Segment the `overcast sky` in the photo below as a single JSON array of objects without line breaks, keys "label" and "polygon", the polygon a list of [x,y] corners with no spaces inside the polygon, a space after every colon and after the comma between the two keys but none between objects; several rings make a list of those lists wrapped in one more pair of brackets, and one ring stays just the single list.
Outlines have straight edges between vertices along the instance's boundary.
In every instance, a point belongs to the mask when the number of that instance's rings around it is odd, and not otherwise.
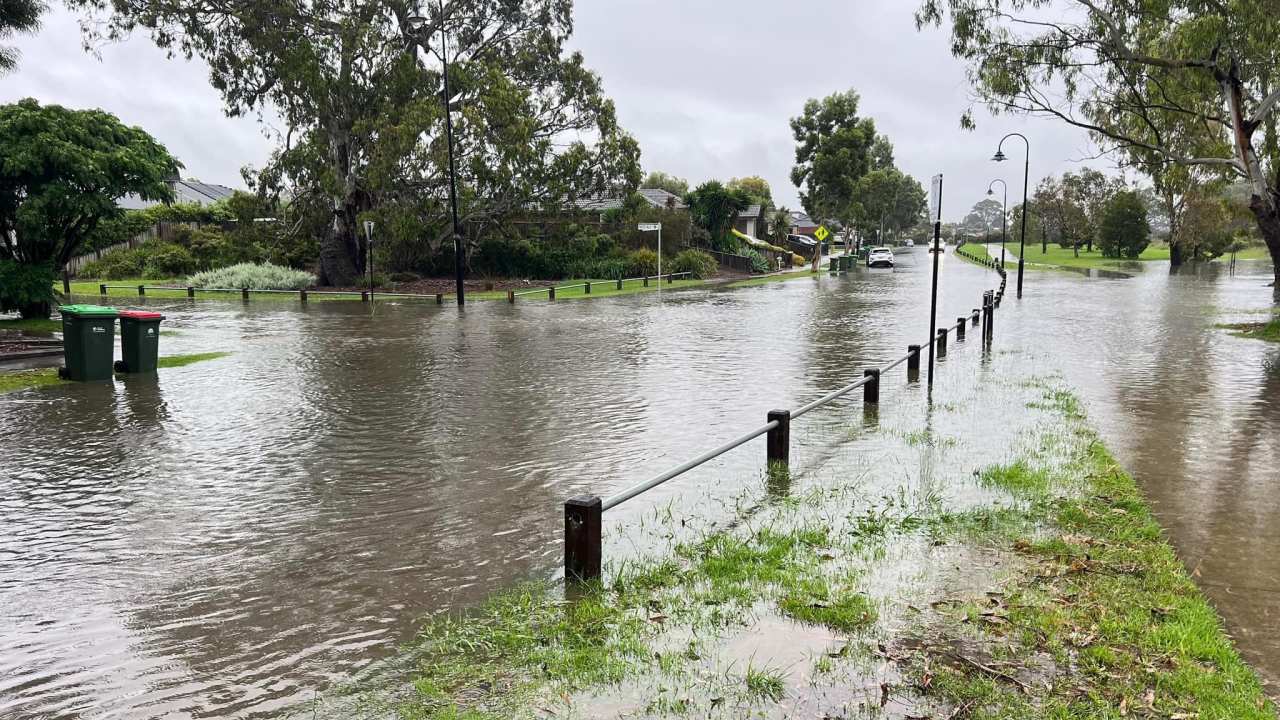
[{"label": "overcast sky", "polygon": [[[899,166],[927,186],[931,175],[944,172],[944,218],[959,219],[983,196],[991,179],[1003,176],[1009,183],[1011,205],[1021,191],[1021,142],[1012,139],[1005,150],[1018,161],[997,165],[989,160],[1001,135],[1018,130],[1032,138],[1032,189],[1040,176],[1076,169],[1095,151],[1085,134],[1052,121],[990,116],[980,110],[976,132],[961,131],[958,119],[970,102],[963,67],[949,56],[947,36],[942,30],[916,31],[912,16],[915,0],[736,0],[576,0],[573,47],[581,50],[617,105],[621,124],[640,140],[644,170],[662,170],[696,182],[757,174],[770,181],[776,203],[799,209],[797,194],[788,177],[795,153],[788,123],[808,99],[854,88],[862,97],[860,108],[894,144]],[[46,16],[40,33],[15,40],[23,54],[17,71],[0,78],[0,102],[28,97],[74,107],[101,107],[149,131],[185,164],[184,176],[241,188],[240,167],[263,163],[274,144],[256,118],[227,119],[202,63],[167,58],[143,36],[101,49],[101,59],[83,52],[75,17],[59,7]],[[1094,160],[1087,163],[1104,170],[1106,161]]]}]

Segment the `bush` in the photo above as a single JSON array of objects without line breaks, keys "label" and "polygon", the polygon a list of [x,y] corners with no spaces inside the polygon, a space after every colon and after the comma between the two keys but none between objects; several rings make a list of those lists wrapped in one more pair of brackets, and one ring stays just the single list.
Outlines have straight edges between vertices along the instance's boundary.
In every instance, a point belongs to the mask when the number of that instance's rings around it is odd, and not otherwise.
[{"label": "bush", "polygon": [[651,276],[657,274],[658,264],[658,257],[656,252],[648,248],[642,248],[629,253],[626,258],[628,274],[632,276]]},{"label": "bush", "polygon": [[714,275],[718,268],[718,263],[714,257],[702,251],[687,249],[677,254],[673,260],[671,272],[676,273],[689,272],[693,278],[702,279]]},{"label": "bush", "polygon": [[141,277],[146,259],[146,252],[141,247],[132,249],[121,249],[107,253],[97,260],[87,264],[77,273],[78,277],[102,280],[121,280]]},{"label": "bush", "polygon": [[55,273],[50,265],[29,265],[6,259],[0,259],[0,312],[22,311],[24,317],[48,317],[49,304],[53,297],[52,285],[55,279]]},{"label": "bush", "polygon": [[750,247],[744,247],[739,253],[749,258],[751,265],[751,271],[754,273],[767,273],[773,270],[769,262],[756,250]]},{"label": "bush", "polygon": [[143,268],[143,277],[152,278],[170,278],[189,274],[197,269],[196,260],[186,248],[175,244],[161,244],[149,249],[145,257]]},{"label": "bush", "polygon": [[315,284],[317,278],[309,273],[267,263],[261,264],[244,263],[224,268],[197,273],[188,279],[187,284],[195,287],[206,288],[223,288],[261,290],[299,290]]},{"label": "bush", "polygon": [[1120,257],[1137,259],[1150,243],[1150,227],[1146,207],[1138,193],[1133,191],[1123,191],[1115,194],[1106,205],[1098,239],[1100,248],[1104,257]]}]

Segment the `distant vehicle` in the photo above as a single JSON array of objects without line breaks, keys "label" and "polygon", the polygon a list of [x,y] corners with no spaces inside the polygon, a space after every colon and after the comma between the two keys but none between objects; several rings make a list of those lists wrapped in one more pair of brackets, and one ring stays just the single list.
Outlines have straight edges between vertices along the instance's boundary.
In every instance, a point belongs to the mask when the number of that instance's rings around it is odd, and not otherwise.
[{"label": "distant vehicle", "polygon": [[894,267],[894,256],[891,250],[887,247],[877,247],[871,249],[867,255],[866,266],[870,268],[879,267]]},{"label": "distant vehicle", "polygon": [[914,241],[911,239],[906,239],[904,245],[905,247],[909,248],[913,248],[914,246]]}]

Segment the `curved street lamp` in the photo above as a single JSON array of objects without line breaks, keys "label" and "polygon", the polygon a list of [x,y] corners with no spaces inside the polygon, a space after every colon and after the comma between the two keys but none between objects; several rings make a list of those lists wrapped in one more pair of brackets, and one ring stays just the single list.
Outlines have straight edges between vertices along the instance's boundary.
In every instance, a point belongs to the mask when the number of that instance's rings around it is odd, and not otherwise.
[{"label": "curved street lamp", "polygon": [[991,159],[996,162],[1002,162],[1007,159],[1002,150],[1003,142],[1011,137],[1017,137],[1022,139],[1026,147],[1024,170],[1024,197],[1022,207],[1020,249],[1019,257],[1017,285],[1017,298],[1021,299],[1023,294],[1023,280],[1025,260],[1025,243],[1026,221],[1029,174],[1029,157],[1030,147],[1029,140],[1023,135],[1019,133],[1011,133],[1002,138],[998,146],[997,152]]},{"label": "curved street lamp", "polygon": [[1007,183],[1002,179],[997,179],[990,182],[987,194],[989,196],[993,196],[993,189],[995,183],[999,183],[1003,186],[1002,218],[1001,269],[1005,264],[1005,247],[1007,240]]},{"label": "curved street lamp", "polygon": [[[449,91],[449,67],[444,26],[445,16],[442,2],[438,10],[440,17],[441,46],[439,56],[442,62],[443,92],[442,96],[447,138],[447,151],[449,167],[449,189],[455,260],[456,301],[459,306],[465,305],[464,275],[465,271],[465,248],[459,220],[456,184],[456,172],[454,154],[453,125],[450,105],[452,98]],[[429,23],[427,18],[415,15],[406,18],[406,22],[415,33],[420,33]]]}]

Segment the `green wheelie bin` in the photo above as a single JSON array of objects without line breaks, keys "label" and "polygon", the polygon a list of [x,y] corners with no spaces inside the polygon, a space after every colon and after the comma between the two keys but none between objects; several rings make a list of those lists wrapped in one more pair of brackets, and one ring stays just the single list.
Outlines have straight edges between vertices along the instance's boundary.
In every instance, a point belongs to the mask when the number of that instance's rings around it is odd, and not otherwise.
[{"label": "green wheelie bin", "polygon": [[58,370],[59,377],[76,381],[99,381],[112,379],[112,362],[114,354],[114,334],[117,309],[93,305],[67,305],[60,308],[63,326],[64,350],[64,367]]},{"label": "green wheelie bin", "polygon": [[154,373],[157,368],[160,325],[165,316],[157,312],[127,310],[119,312],[122,355],[122,360],[116,362],[114,368],[117,373]]}]

